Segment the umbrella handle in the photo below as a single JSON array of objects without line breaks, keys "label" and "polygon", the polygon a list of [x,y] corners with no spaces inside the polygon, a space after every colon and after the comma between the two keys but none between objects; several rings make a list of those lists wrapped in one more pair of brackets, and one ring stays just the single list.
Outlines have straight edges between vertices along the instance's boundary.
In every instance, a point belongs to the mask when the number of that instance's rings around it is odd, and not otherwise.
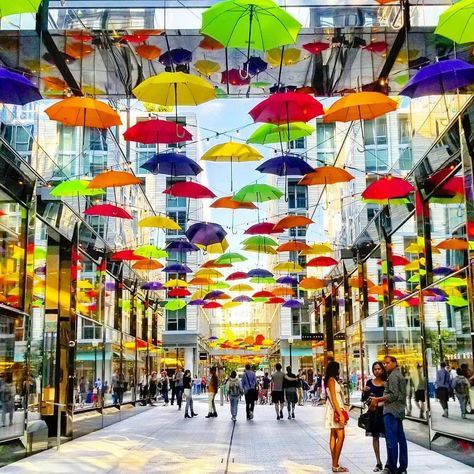
[{"label": "umbrella handle", "polygon": [[[241,79],[245,80],[250,77],[249,70],[249,66],[247,62],[247,66],[245,70],[243,70],[239,69],[239,75],[241,78]],[[245,72],[245,74],[242,73]]]},{"label": "umbrella handle", "polygon": [[186,134],[184,128],[182,134],[179,133],[179,125],[176,121],[176,134],[178,138],[184,138]]}]

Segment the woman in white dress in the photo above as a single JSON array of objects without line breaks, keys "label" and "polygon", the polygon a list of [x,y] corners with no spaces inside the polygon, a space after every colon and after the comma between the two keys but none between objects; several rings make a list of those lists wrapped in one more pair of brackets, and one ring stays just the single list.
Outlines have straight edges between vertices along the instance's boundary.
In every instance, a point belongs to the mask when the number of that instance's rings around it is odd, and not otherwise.
[{"label": "woman in white dress", "polygon": [[338,381],[339,377],[339,363],[332,361],[327,365],[324,381],[326,390],[325,426],[331,430],[330,437],[330,448],[332,459],[332,472],[348,472],[348,469],[339,465],[339,460],[343,445],[345,436],[345,426],[346,422],[343,415],[344,403],[342,389]]}]

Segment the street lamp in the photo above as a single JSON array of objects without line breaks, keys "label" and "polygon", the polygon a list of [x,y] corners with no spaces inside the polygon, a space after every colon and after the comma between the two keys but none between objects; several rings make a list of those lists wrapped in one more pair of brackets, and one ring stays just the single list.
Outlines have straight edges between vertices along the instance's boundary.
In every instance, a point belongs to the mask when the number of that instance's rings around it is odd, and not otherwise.
[{"label": "street lamp", "polygon": [[289,347],[289,351],[290,367],[292,366],[292,351],[293,337],[289,337],[288,340]]},{"label": "street lamp", "polygon": [[435,318],[437,325],[438,346],[439,354],[439,363],[443,362],[444,357],[443,352],[441,334],[441,323],[442,315],[440,311],[438,311],[435,316]]}]

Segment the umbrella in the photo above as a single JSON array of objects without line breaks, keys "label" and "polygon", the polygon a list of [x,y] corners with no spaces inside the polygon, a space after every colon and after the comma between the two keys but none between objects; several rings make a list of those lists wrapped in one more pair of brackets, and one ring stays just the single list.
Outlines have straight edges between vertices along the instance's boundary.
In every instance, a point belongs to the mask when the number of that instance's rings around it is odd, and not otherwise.
[{"label": "umbrella", "polygon": [[165,249],[165,250],[169,251],[188,252],[199,251],[199,248],[192,243],[188,241],[189,240],[183,238],[179,238],[168,243]]},{"label": "umbrella", "polygon": [[173,288],[175,287],[186,288],[188,285],[189,284],[185,281],[181,279],[171,279],[166,282],[163,285],[164,288]]},{"label": "umbrella", "polygon": [[203,170],[196,162],[182,153],[170,152],[156,154],[139,167],[149,171],[153,174],[162,174],[175,177],[178,176],[195,176],[202,172]]},{"label": "umbrella", "polygon": [[278,245],[277,242],[269,237],[258,235],[250,237],[241,242],[244,246],[244,250],[256,251],[258,252],[275,254],[276,252],[272,247]]},{"label": "umbrella", "polygon": [[250,280],[251,283],[266,284],[271,285],[269,284],[273,284],[277,281],[272,277],[262,277],[256,276],[258,277],[252,277]]},{"label": "umbrella", "polygon": [[355,178],[348,172],[345,169],[333,166],[320,166],[322,167],[317,167],[311,172],[303,177],[298,183],[298,185],[304,185],[308,186],[315,185],[324,185],[333,184],[341,182],[349,182]]},{"label": "umbrella", "polygon": [[16,0],[14,1],[2,1],[0,9],[0,17],[5,17],[11,15],[26,13],[36,13],[42,0]]},{"label": "umbrella", "polygon": [[278,221],[274,226],[274,231],[282,232],[286,229],[305,226],[315,223],[311,219],[305,216],[299,215],[288,215]]},{"label": "umbrella", "polygon": [[[266,52],[266,58],[270,65],[274,67],[279,67],[281,63],[281,65],[291,65],[296,63],[300,61],[301,57],[301,50],[297,48],[288,47],[286,48],[273,48],[267,51]],[[279,90],[278,85],[274,85],[275,90]],[[272,88],[270,88],[270,92],[272,92]]]},{"label": "umbrella", "polygon": [[133,219],[133,217],[126,211],[122,208],[114,205],[108,204],[100,204],[91,206],[83,212],[85,215],[96,216],[110,217],[128,219]]},{"label": "umbrella", "polygon": [[292,296],[294,295],[294,291],[290,287],[286,286],[282,287],[279,287],[272,289],[273,294],[276,296]]},{"label": "umbrella", "polygon": [[298,284],[298,280],[296,277],[292,277],[288,275],[287,276],[283,276],[277,279],[276,282],[280,284],[290,285],[293,286]]},{"label": "umbrella", "polygon": [[202,59],[203,60],[198,60],[194,65],[194,67],[199,73],[208,77],[209,77],[214,73],[219,72],[221,67],[220,67],[219,63],[218,63],[214,61]]},{"label": "umbrella", "polygon": [[[2,68],[0,68],[0,102],[6,104],[23,105],[38,100],[42,99],[42,97],[38,90],[37,86],[21,74]],[[0,9],[0,14],[4,11],[4,7],[17,5],[17,1],[13,2],[2,2],[2,6]]]},{"label": "umbrella", "polygon": [[361,48],[367,51],[369,51],[373,53],[381,53],[387,50],[388,46],[389,46],[387,42],[383,41],[374,41]]},{"label": "umbrella", "polygon": [[[155,228],[175,230],[181,230],[181,226],[177,224],[174,220],[166,216],[162,215],[156,215],[154,216],[145,217],[138,222],[138,227],[148,228],[146,227]],[[172,244],[173,242],[169,243]]]},{"label": "umbrella", "polygon": [[246,71],[234,68],[222,72],[221,77],[221,84],[229,84],[235,86],[242,86],[250,84],[251,77]]},{"label": "umbrella", "polygon": [[290,299],[283,303],[282,307],[289,308],[300,308],[302,305],[303,304],[299,301],[294,299]]},{"label": "umbrella", "polygon": [[315,170],[303,159],[296,155],[286,154],[288,155],[277,156],[266,161],[256,168],[256,170],[262,173],[267,173],[279,176],[302,176]]},{"label": "umbrella", "polygon": [[305,242],[296,240],[291,240],[282,244],[276,248],[277,252],[298,252],[309,249],[310,248]]},{"label": "umbrella", "polygon": [[269,234],[278,233],[281,231],[275,230],[274,225],[273,223],[267,222],[261,222],[251,226],[247,229],[245,230],[244,234],[248,234],[252,235],[259,234]]},{"label": "umbrella", "polygon": [[132,266],[132,268],[138,270],[157,270],[163,268],[163,266],[159,261],[150,259],[146,259],[148,260],[144,260],[136,261]]},{"label": "umbrella", "polygon": [[101,195],[106,192],[102,189],[96,189],[88,187],[90,181],[84,180],[74,179],[72,180],[64,181],[58,184],[55,188],[51,190],[50,195],[56,197],[65,197],[88,196],[92,196]]},{"label": "umbrella", "polygon": [[277,253],[275,249],[266,245],[253,244],[249,244],[242,247],[242,251],[254,252],[266,254],[276,255]]},{"label": "umbrella", "polygon": [[110,260],[115,261],[121,261],[125,260],[134,261],[143,260],[146,258],[136,255],[132,249],[126,249],[119,251],[115,252],[111,255]]},{"label": "umbrella", "polygon": [[190,132],[186,130],[183,126],[177,123],[166,120],[153,119],[140,121],[125,131],[123,135],[125,140],[147,144],[165,143],[165,144],[182,142],[192,140],[192,136]]},{"label": "umbrella", "polygon": [[250,56],[246,62],[244,62],[243,66],[247,74],[251,76],[255,76],[262,72],[266,70],[269,64],[261,58],[257,56]]},{"label": "umbrella", "polygon": [[[409,259],[403,256],[393,254],[391,257],[390,261],[393,267],[394,266],[404,266],[410,263]],[[378,261],[377,263],[378,265],[382,265],[382,267],[385,267],[386,262],[384,261]]]},{"label": "umbrella", "polygon": [[202,15],[201,33],[213,38],[226,47],[239,48],[247,48],[247,58],[250,58],[250,48],[265,51],[276,47],[295,43],[301,26],[291,15],[281,8],[272,0],[228,0],[217,3],[205,11]]},{"label": "umbrella", "polygon": [[451,268],[447,267],[436,267],[438,268],[433,268],[433,274],[437,275],[446,276],[454,272],[455,271]]},{"label": "umbrella", "polygon": [[206,303],[201,307],[204,309],[217,309],[222,307],[222,305],[220,303],[213,301]]},{"label": "umbrella", "polygon": [[183,288],[174,288],[168,291],[168,296],[171,297],[181,298],[189,296],[191,296],[191,294],[187,289]]},{"label": "umbrella", "polygon": [[333,252],[333,250],[331,246],[327,244],[321,243],[317,243],[313,244],[307,249],[301,252],[300,255],[315,255],[329,253]]},{"label": "umbrella", "polygon": [[192,62],[192,52],[186,49],[182,48],[177,48],[166,52],[161,55],[159,59],[160,63],[167,67],[171,67],[173,65],[183,65],[188,64]]},{"label": "umbrella", "polygon": [[311,54],[319,54],[329,48],[330,44],[326,42],[310,42],[312,43],[307,43],[302,45],[303,48]]},{"label": "umbrella", "polygon": [[245,295],[239,295],[232,299],[233,302],[237,302],[241,303],[248,302],[252,302],[253,300],[254,299],[249,296]]},{"label": "umbrella", "polygon": [[154,291],[158,291],[163,289],[163,284],[160,282],[146,282],[148,283],[143,283],[140,287],[141,289],[146,290]]},{"label": "umbrella", "polygon": [[[214,243],[209,245],[197,244],[198,247],[205,251],[209,254],[222,254],[228,249],[229,245],[226,239],[224,239],[220,242]],[[223,266],[227,267],[231,267],[233,265],[229,264],[218,264],[213,260],[212,259],[213,266],[218,267]],[[209,265],[209,262],[206,262],[207,265]]]},{"label": "umbrella", "polygon": [[230,162],[231,192],[233,188],[233,168],[232,166],[234,162],[241,162],[258,161],[263,157],[257,150],[250,146],[242,143],[237,143],[232,141],[215,145],[205,152],[201,159],[202,160],[218,162]]},{"label": "umbrella", "polygon": [[162,51],[159,47],[153,45],[141,44],[135,48],[135,52],[140,56],[147,60],[152,61],[156,59],[161,55]]},{"label": "umbrella", "polygon": [[206,277],[195,277],[188,281],[188,285],[193,286],[199,286],[210,285],[215,282],[210,278]]},{"label": "umbrella", "polygon": [[232,253],[226,253],[218,257],[215,261],[215,263],[219,264],[226,263],[232,264],[242,262],[247,260],[247,258],[242,255],[238,253],[234,253],[230,252]]},{"label": "umbrella", "polygon": [[413,98],[432,95],[441,95],[453,90],[465,87],[474,83],[474,66],[460,59],[452,59],[450,60],[440,61],[422,68],[415,75],[401,91],[399,94]]},{"label": "umbrella", "polygon": [[200,222],[191,225],[186,231],[185,233],[190,242],[196,244],[200,244],[206,246],[216,243],[220,243],[226,237],[227,233],[219,224],[215,223],[210,223]]},{"label": "umbrella", "polygon": [[241,303],[232,301],[229,301],[222,305],[222,309],[226,310],[229,309],[239,306],[240,306]]},{"label": "umbrella", "polygon": [[50,119],[60,122],[68,126],[79,126],[97,128],[103,129],[118,125],[121,125],[121,119],[117,112],[105,103],[88,97],[70,97],[57,102],[45,110],[46,113]]},{"label": "umbrella", "polygon": [[190,181],[181,181],[183,182],[178,182],[172,185],[162,193],[167,194],[177,197],[194,198],[194,199],[213,198],[217,196],[214,193],[206,187],[198,183]]},{"label": "umbrella", "polygon": [[434,33],[450,39],[458,44],[462,44],[474,42],[474,0],[463,0],[456,3],[450,7],[440,15],[438,23]]},{"label": "umbrella", "polygon": [[321,257],[316,257],[307,262],[307,267],[325,267],[330,266],[337,265],[337,260],[331,257],[323,256],[319,256]]},{"label": "umbrella", "polygon": [[288,262],[281,262],[277,264],[277,265],[273,267],[273,271],[280,271],[280,272],[284,271],[288,273],[297,272],[295,273],[301,272],[304,270],[302,266],[295,262],[290,261]]},{"label": "umbrella", "polygon": [[118,187],[139,184],[141,183],[140,179],[132,173],[123,171],[115,171],[105,171],[95,176],[88,184],[88,188],[95,188]]},{"label": "umbrella", "polygon": [[250,202],[239,202],[232,200],[233,196],[227,196],[216,199],[210,206],[212,208],[223,208],[235,210],[240,209],[257,209],[257,206]]},{"label": "umbrella", "polygon": [[396,102],[380,92],[356,92],[343,97],[332,104],[323,117],[323,123],[334,122],[345,122],[357,120],[371,120],[386,113],[396,110],[397,106]]},{"label": "umbrella", "polygon": [[266,290],[262,290],[257,292],[252,295],[252,298],[269,298],[274,297],[274,294],[271,292]]},{"label": "umbrella", "polygon": [[255,106],[249,113],[255,122],[271,123],[276,125],[287,124],[291,122],[306,122],[324,113],[322,104],[309,95],[293,92],[286,92],[284,93],[277,93],[272,95]]},{"label": "umbrella", "polygon": [[253,277],[264,278],[269,277],[273,277],[273,274],[269,271],[265,269],[258,268],[250,270],[247,274],[249,276],[247,277],[255,278]]},{"label": "umbrella", "polygon": [[414,190],[413,186],[404,179],[395,177],[390,175],[376,181],[368,186],[362,193],[361,196],[364,200],[373,200],[385,202],[391,199],[404,198],[412,191]]},{"label": "umbrella", "polygon": [[306,277],[301,280],[299,285],[301,289],[310,290],[314,290],[324,288],[326,285],[325,281],[321,279],[314,277]]},{"label": "umbrella", "polygon": [[223,291],[219,290],[213,290],[205,295],[203,298],[204,300],[215,299],[219,298],[221,295],[225,294]]},{"label": "umbrella", "polygon": [[252,291],[254,290],[252,286],[247,284],[236,284],[229,288],[229,291],[236,292],[241,292]]},{"label": "umbrella", "polygon": [[[220,264],[216,263],[215,259],[211,259],[206,262],[202,264],[201,263],[201,268],[229,268],[233,266],[230,264]],[[225,238],[222,242],[222,243],[226,242]],[[217,244],[212,244],[215,245]]]},{"label": "umbrella", "polygon": [[158,259],[161,258],[166,258],[168,257],[168,253],[164,250],[160,249],[153,245],[143,245],[139,247],[134,251],[135,255],[141,256],[149,259],[154,258]]},{"label": "umbrella", "polygon": [[173,299],[168,301],[167,301],[164,307],[164,309],[168,310],[169,311],[176,311],[181,309],[185,307],[186,306],[186,302],[182,300],[178,299]]},{"label": "umbrella", "polygon": [[437,249],[448,250],[459,250],[461,251],[468,250],[469,246],[469,244],[466,240],[457,238],[449,238],[444,240],[438,244],[436,246]]},{"label": "umbrella", "polygon": [[224,45],[223,45],[215,39],[205,35],[202,36],[204,36],[202,40],[200,41],[199,46],[202,49],[210,51],[219,50],[224,49]]},{"label": "umbrella", "polygon": [[280,190],[272,186],[265,184],[260,184],[256,183],[245,186],[238,191],[233,198],[235,201],[242,202],[255,202],[259,203],[271,200],[277,200],[284,195]]},{"label": "umbrella", "polygon": [[247,139],[247,143],[263,144],[274,143],[288,142],[311,135],[315,129],[311,126],[302,122],[295,122],[288,125],[276,125],[269,123],[262,124],[259,128],[254,131],[251,136]]},{"label": "umbrella", "polygon": [[197,306],[201,306],[205,304],[206,303],[205,300],[199,298],[197,299],[191,300],[188,304],[188,305]]},{"label": "umbrella", "polygon": [[271,297],[266,303],[267,304],[280,304],[285,303],[285,299],[280,297],[274,296],[275,297]]},{"label": "umbrella", "polygon": [[243,272],[234,272],[232,273],[226,277],[226,281],[233,281],[243,279],[247,279],[248,277],[247,273]]}]

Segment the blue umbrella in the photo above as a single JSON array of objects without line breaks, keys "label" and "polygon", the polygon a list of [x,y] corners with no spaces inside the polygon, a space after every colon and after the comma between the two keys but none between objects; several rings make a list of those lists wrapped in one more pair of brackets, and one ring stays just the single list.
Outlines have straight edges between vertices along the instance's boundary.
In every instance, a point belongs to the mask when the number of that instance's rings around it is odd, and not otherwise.
[{"label": "blue umbrella", "polygon": [[433,273],[436,275],[440,275],[445,276],[450,274],[454,272],[454,270],[448,267],[438,267],[433,269]]},{"label": "blue umbrella", "polygon": [[213,223],[198,222],[198,223],[193,224],[186,230],[185,234],[189,241],[194,244],[199,244],[204,246],[208,246],[216,243],[220,243],[226,237],[227,233],[219,224]]},{"label": "blue umbrella", "polygon": [[302,304],[300,301],[293,299],[288,299],[284,304],[283,302],[282,307],[289,308],[298,308],[302,306]]},{"label": "blue umbrella", "polygon": [[149,171],[153,174],[162,174],[175,177],[178,176],[196,176],[204,170],[195,161],[187,157],[183,154],[174,152],[166,152],[164,153],[158,153],[144,163],[140,167]]},{"label": "blue umbrella", "polygon": [[307,162],[298,156],[289,154],[269,159],[256,168],[256,170],[262,173],[267,173],[282,176],[301,176],[313,172],[314,170]]},{"label": "blue umbrella", "polygon": [[38,100],[42,99],[37,87],[27,78],[22,75],[15,72],[12,72],[6,69],[0,68],[0,102],[2,103],[18,105],[23,105]]},{"label": "blue umbrella", "polygon": [[189,302],[188,305],[197,306],[201,306],[207,303],[206,302],[206,301],[202,299],[196,299]]},{"label": "blue umbrella", "polygon": [[247,273],[248,277],[252,278],[255,277],[264,278],[268,277],[272,277],[273,275],[271,272],[265,269],[256,268],[251,270]]},{"label": "blue umbrella", "polygon": [[164,53],[159,57],[159,62],[165,66],[169,68],[172,64],[177,65],[188,64],[192,62],[192,52],[188,50],[182,48],[178,48]]},{"label": "blue umbrella", "polygon": [[296,277],[288,276],[282,276],[275,281],[278,283],[288,285],[295,285],[298,283],[298,279]]},{"label": "blue umbrella", "polygon": [[172,264],[169,264],[161,270],[165,273],[192,273],[192,271],[187,265],[176,263]]},{"label": "blue umbrella", "polygon": [[249,75],[254,76],[266,70],[268,66],[268,63],[264,61],[264,60],[257,56],[251,56],[244,64],[244,68],[248,73]]},{"label": "blue umbrella", "polygon": [[401,90],[399,94],[413,98],[431,95],[441,95],[449,91],[468,86],[474,83],[474,66],[462,60],[455,59],[438,62],[427,66],[418,71],[411,79],[405,87]]},{"label": "blue umbrella", "polygon": [[242,295],[235,297],[231,300],[234,302],[244,303],[245,302],[252,302],[253,300],[252,298],[246,295]]},{"label": "blue umbrella", "polygon": [[214,299],[223,294],[224,292],[220,290],[213,290],[205,295],[203,299],[205,300]]},{"label": "blue umbrella", "polygon": [[143,283],[140,288],[144,290],[158,291],[159,290],[163,289],[163,286],[161,282],[145,282],[147,283]]},{"label": "blue umbrella", "polygon": [[179,238],[168,243],[165,249],[166,251],[189,252],[198,251],[200,250],[197,246],[190,242],[186,239],[182,238]]}]

